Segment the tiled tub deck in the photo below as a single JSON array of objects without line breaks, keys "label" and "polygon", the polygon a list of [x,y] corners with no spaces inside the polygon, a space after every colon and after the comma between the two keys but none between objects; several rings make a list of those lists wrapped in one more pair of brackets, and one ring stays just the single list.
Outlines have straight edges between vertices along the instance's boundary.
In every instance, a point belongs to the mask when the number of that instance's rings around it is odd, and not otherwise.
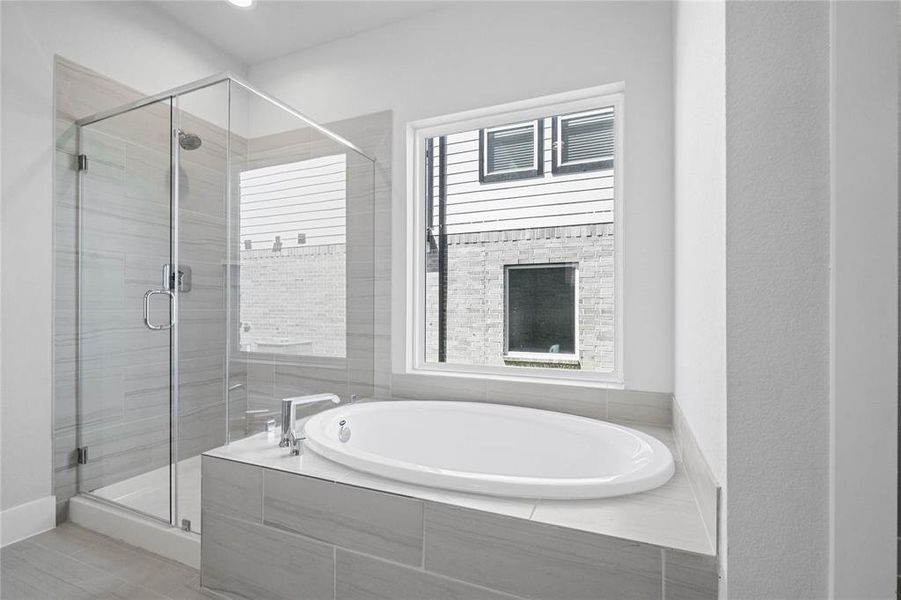
[{"label": "tiled tub deck", "polygon": [[[553,600],[624,599],[709,600],[717,597],[717,564],[694,498],[679,460],[675,477],[659,490],[619,498],[583,501],[540,501],[493,498],[411,486],[357,472],[307,453],[293,458],[277,446],[277,439],[264,433],[207,453],[202,458],[202,546],[201,577],[203,588],[230,598],[286,598],[308,600],[534,599]],[[664,428],[643,428],[672,446],[671,432]]]}]

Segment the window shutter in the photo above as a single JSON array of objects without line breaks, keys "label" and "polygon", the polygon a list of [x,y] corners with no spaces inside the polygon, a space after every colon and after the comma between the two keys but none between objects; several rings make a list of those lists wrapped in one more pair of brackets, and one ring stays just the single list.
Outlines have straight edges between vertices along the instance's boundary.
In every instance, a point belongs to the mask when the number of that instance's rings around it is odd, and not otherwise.
[{"label": "window shutter", "polygon": [[580,116],[561,120],[561,131],[560,140],[562,144],[562,163],[612,160],[614,155],[614,116],[613,111]]},{"label": "window shutter", "polygon": [[530,125],[525,125],[520,127],[487,132],[487,173],[514,170],[535,168],[535,148],[534,127]]}]

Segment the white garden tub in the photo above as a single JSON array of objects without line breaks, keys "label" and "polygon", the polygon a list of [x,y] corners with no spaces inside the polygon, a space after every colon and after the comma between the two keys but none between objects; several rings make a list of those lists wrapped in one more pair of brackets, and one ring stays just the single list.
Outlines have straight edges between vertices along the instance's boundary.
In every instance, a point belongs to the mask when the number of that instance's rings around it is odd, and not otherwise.
[{"label": "white garden tub", "polygon": [[354,404],[331,409],[309,419],[305,425],[306,447],[321,456],[354,469],[413,484],[505,497],[564,499],[602,498],[646,491],[663,485],[674,473],[673,457],[667,447],[654,437],[626,427],[587,418],[555,412],[511,406],[468,402],[422,401],[387,401]]}]

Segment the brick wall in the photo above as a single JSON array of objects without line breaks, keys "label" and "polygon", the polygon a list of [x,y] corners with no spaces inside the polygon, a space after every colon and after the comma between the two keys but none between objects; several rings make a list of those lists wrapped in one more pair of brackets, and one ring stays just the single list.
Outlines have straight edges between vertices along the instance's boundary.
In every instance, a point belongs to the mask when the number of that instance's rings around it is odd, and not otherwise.
[{"label": "brick wall", "polygon": [[[504,265],[551,263],[577,263],[579,270],[579,369],[611,373],[614,366],[614,225],[606,224],[459,234],[448,236],[448,255],[447,362],[458,364],[504,366]],[[436,250],[428,262],[426,305],[427,318],[426,351],[428,361],[437,361],[438,310],[437,255]]]},{"label": "brick wall", "polygon": [[270,250],[241,250],[240,320],[241,324],[240,343],[244,346],[274,339],[309,342],[301,349],[287,348],[279,353],[339,357],[345,357],[346,327],[346,282],[345,278],[346,248],[344,244],[292,247],[275,252]]}]

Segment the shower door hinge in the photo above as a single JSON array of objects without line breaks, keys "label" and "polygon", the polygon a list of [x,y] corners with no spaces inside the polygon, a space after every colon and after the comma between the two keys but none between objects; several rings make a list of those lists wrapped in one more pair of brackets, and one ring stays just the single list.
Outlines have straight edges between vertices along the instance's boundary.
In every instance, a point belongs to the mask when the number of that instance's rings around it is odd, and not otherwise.
[{"label": "shower door hinge", "polygon": [[88,171],[88,157],[84,154],[79,154],[77,157],[77,171]]},{"label": "shower door hinge", "polygon": [[88,447],[79,447],[75,450],[77,450],[77,464],[87,464],[88,460]]}]

